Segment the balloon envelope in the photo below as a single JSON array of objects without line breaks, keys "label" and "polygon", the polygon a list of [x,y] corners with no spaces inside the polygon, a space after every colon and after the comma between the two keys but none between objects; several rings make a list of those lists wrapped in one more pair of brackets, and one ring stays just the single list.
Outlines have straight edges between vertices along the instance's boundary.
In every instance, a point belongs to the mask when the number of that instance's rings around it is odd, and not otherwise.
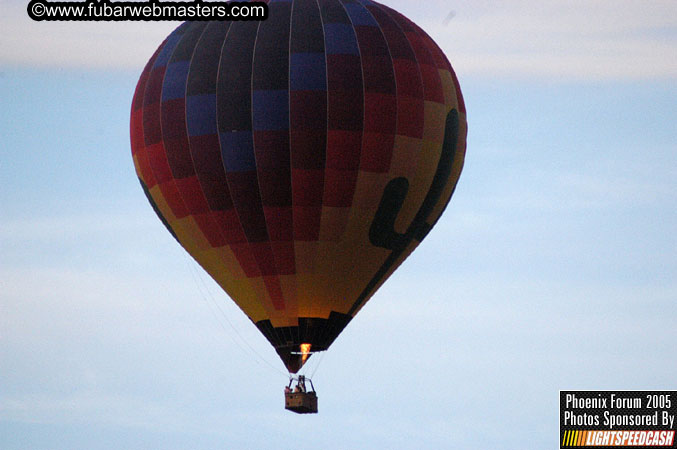
[{"label": "balloon envelope", "polygon": [[466,112],[457,78],[443,53],[425,32],[398,12],[370,0],[291,0],[270,2],[267,21],[184,22],[163,42],[148,62],[137,85],[131,112],[131,145],[136,171],[149,201],[172,235],[230,296],[273,345],[290,372],[297,372],[306,360],[299,354],[303,343],[313,351],[326,350],[365,303],[422,240],[444,211],[460,175],[465,154]]}]

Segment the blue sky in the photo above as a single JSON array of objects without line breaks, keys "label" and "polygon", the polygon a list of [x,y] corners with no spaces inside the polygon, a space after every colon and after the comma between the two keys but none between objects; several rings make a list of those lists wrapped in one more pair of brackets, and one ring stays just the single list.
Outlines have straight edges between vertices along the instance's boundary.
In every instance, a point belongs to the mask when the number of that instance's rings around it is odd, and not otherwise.
[{"label": "blue sky", "polygon": [[[467,162],[456,193],[445,215],[423,244],[359,314],[327,353],[307,363],[320,396],[320,415],[306,418],[283,411],[284,369],[269,344],[207,276],[182,251],[153,214],[136,180],[129,150],[128,117],[133,90],[145,60],[175,24],[35,23],[26,17],[23,1],[5,0],[0,20],[0,203],[0,446],[4,449],[284,449],[555,448],[558,437],[558,391],[574,389],[675,389],[677,327],[677,126],[677,4],[673,1],[521,2],[387,2],[426,28],[445,50],[459,76],[468,107],[469,132]],[[455,14],[447,26],[441,22],[452,10]]]}]

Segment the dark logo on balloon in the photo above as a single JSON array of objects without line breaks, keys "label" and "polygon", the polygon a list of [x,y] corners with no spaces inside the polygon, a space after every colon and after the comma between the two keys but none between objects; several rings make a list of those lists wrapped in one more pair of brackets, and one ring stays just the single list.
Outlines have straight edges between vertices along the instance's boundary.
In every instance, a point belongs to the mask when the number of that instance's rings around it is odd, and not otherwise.
[{"label": "dark logo on balloon", "polygon": [[369,232],[369,239],[373,245],[391,250],[392,252],[368,284],[348,313],[351,316],[369,296],[380,281],[400,258],[406,249],[413,240],[422,241],[434,225],[428,219],[439,201],[451,174],[452,167],[456,154],[459,131],[459,118],[457,109],[452,109],[446,119],[444,140],[440,159],[430,188],[414,219],[405,233],[398,233],[394,228],[396,219],[406,199],[409,188],[409,181],[404,177],[395,178],[387,184]]}]

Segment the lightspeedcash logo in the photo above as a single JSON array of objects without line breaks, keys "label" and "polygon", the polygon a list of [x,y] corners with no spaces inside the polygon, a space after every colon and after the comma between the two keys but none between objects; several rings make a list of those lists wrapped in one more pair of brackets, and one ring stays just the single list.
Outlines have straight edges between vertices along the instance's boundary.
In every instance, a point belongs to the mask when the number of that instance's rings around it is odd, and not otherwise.
[{"label": "lightspeedcash logo", "polygon": [[638,447],[642,448],[653,447],[673,448],[674,444],[675,431],[655,430],[642,431],[622,430],[615,431],[601,430],[568,430],[564,435],[561,448],[589,447],[590,448],[627,448]]},{"label": "lightspeedcash logo", "polygon": [[560,391],[560,448],[564,449],[581,447],[596,448],[677,448],[675,441],[675,433],[677,426],[677,391]]}]

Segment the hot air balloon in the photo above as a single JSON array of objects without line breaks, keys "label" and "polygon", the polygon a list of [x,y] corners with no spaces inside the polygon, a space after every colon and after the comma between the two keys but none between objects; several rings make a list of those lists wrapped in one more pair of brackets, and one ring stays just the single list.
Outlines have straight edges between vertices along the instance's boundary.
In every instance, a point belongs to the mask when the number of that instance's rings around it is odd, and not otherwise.
[{"label": "hot air balloon", "polygon": [[134,94],[131,116],[131,145],[135,169],[148,200],[170,233],[239,306],[275,349],[290,373],[297,373],[312,352],[327,350],[357,313],[435,225],[451,197],[463,167],[466,140],[466,111],[457,79],[443,52],[423,30],[393,9],[369,0],[270,0],[266,21],[183,22],[160,46],[144,68]]}]

